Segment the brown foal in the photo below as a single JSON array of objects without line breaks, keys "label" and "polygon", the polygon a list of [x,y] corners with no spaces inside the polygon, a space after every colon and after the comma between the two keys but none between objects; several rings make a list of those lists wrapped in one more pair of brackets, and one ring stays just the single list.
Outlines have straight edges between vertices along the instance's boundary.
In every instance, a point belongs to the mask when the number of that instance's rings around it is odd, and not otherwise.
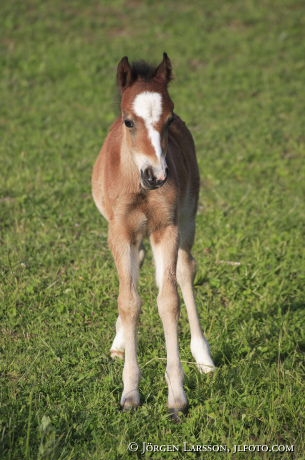
[{"label": "brown foal", "polygon": [[168,384],[168,407],[175,412],[186,409],[187,400],[183,387],[183,371],[179,355],[178,338],[178,323],[180,308],[177,281],[181,289],[186,306],[191,330],[191,351],[201,372],[211,372],[215,367],[209,351],[209,346],[201,328],[194,297],[193,284],[195,273],[195,262],[191,254],[195,232],[195,217],[197,208],[199,188],[199,173],[193,139],[185,124],[174,111],[174,105],[168,93],[168,84],[172,77],[172,65],[165,52],[162,61],[156,69],[143,62],[130,64],[127,57],[122,58],[117,68],[117,78],[121,93],[121,115],[112,126],[94,166],[92,181],[93,195],[97,207],[109,224],[109,243],[119,275],[118,317],[116,325],[116,333],[111,349],[111,356],[125,357],[123,376],[124,387],[121,402],[123,409],[137,407],[140,403],[138,386],[140,374],[137,357],[137,328],[141,302],[137,289],[140,265],[144,256],[142,242],[144,237],[150,238],[156,269],[156,281],[159,291],[157,300],[159,313],[163,324],[167,353],[166,379]]}]

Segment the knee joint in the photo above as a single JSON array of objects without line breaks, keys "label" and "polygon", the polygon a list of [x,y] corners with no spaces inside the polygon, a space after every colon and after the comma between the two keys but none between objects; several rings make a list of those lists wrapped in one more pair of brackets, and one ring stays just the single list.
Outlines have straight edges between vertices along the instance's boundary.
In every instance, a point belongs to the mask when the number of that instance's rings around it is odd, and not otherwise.
[{"label": "knee joint", "polygon": [[120,315],[123,320],[127,317],[127,318],[131,318],[138,317],[140,313],[141,309],[141,300],[138,294],[133,294],[128,297],[123,296],[119,296],[118,301],[119,311]]}]

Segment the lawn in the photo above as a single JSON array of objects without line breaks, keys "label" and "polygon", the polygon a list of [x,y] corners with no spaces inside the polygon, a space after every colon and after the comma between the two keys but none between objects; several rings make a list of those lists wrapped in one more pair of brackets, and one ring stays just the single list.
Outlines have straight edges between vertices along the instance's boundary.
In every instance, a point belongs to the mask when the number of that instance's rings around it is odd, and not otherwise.
[{"label": "lawn", "polygon": [[[71,0],[2,0],[0,7],[0,239],[0,460],[89,460],[136,458],[176,459],[213,458],[305,459],[305,248],[305,6],[303,0],[246,0],[209,1]],[[179,425],[171,421],[166,410],[165,355],[163,332],[157,310],[152,259],[150,251],[142,271],[140,290],[144,305],[139,334],[139,360],[142,373],[141,387],[142,405],[135,413],[122,413],[118,407],[122,388],[122,362],[112,361],[108,353],[114,335],[118,282],[107,242],[107,226],[92,202],[90,186],[91,169],[110,124],[120,112],[114,78],[117,64],[123,55],[159,62],[166,50],[174,65],[175,79],[170,86],[176,112],[186,121],[195,138],[201,173],[201,191],[194,254],[197,260],[196,295],[202,323],[208,336],[217,368],[213,375],[198,374],[189,349],[190,336],[183,304],[180,323],[181,350],[190,409]]]}]

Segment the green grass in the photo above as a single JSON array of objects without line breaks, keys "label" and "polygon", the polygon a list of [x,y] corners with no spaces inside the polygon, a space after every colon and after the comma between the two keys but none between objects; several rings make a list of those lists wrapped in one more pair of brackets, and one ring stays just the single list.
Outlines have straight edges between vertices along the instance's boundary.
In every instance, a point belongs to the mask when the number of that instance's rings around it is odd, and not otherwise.
[{"label": "green grass", "polygon": [[[1,132],[0,155],[1,294],[0,317],[0,459],[94,459],[148,458],[165,459],[196,458],[258,458],[305,459],[304,387],[305,315],[305,205],[305,60],[305,6],[302,0],[235,0],[214,2],[171,0],[162,2],[113,0],[108,2],[74,0],[69,2],[32,0],[2,0],[0,8],[0,126]],[[201,316],[218,369],[213,376],[199,375],[189,352],[189,333],[184,308],[181,315],[181,353],[186,374],[185,383],[191,409],[180,425],[172,424],[166,412],[165,355],[163,335],[157,312],[151,253],[142,269],[141,288],[144,307],[139,335],[139,359],[142,371],[141,391],[143,404],[134,414],[119,411],[122,363],[112,361],[109,356],[116,315],[117,278],[107,244],[107,226],[93,205],[90,188],[91,169],[109,126],[119,112],[114,83],[116,66],[124,54],[132,59],[147,58],[158,63],[165,49],[173,61],[176,77],[170,89],[177,111],[190,126],[196,141],[202,178],[202,188],[194,253],[199,266],[195,289]],[[206,453],[182,452],[183,442],[190,444],[263,445],[294,445],[294,452],[274,453]],[[180,452],[128,453],[129,442],[178,446]]]}]

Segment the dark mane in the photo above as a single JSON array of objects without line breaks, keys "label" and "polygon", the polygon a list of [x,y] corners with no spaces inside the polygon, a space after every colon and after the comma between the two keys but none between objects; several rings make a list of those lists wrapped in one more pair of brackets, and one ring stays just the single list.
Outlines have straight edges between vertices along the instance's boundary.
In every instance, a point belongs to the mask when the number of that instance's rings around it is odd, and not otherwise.
[{"label": "dark mane", "polygon": [[151,81],[154,77],[157,69],[157,66],[152,65],[143,60],[139,60],[132,63],[131,66],[133,77],[135,80],[139,79],[143,80],[147,82]]}]

